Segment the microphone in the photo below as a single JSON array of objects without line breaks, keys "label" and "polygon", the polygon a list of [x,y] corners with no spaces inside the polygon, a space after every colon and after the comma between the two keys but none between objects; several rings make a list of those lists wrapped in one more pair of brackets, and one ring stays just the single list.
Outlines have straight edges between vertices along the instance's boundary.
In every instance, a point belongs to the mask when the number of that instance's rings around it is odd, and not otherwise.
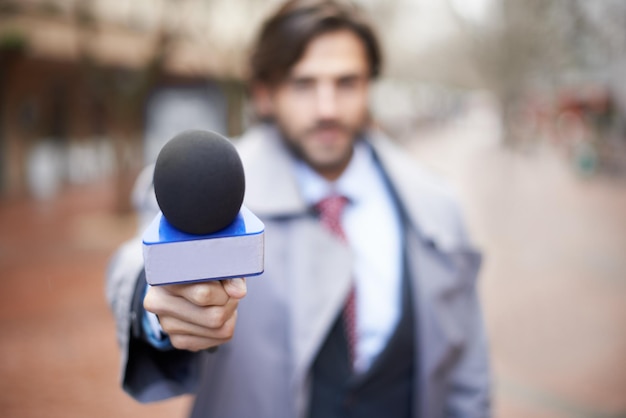
[{"label": "microphone", "polygon": [[242,162],[233,144],[221,135],[210,131],[192,130],[182,132],[167,142],[158,155],[155,166],[153,181],[157,202],[161,211],[143,233],[143,254],[147,282],[151,285],[183,283],[260,275],[264,269],[264,225],[252,212],[242,205],[245,191],[245,178]]}]

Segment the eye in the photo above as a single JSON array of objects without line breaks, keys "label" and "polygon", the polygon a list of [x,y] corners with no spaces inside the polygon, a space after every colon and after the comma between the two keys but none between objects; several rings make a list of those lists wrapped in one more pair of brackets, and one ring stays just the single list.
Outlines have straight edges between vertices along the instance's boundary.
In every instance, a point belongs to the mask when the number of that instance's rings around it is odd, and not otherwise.
[{"label": "eye", "polygon": [[361,82],[361,77],[360,77],[356,75],[350,75],[352,76],[347,76],[339,78],[337,82],[337,87],[342,90],[353,90],[357,88],[360,84]]},{"label": "eye", "polygon": [[290,84],[291,88],[297,91],[306,91],[312,89],[314,85],[314,80],[310,78],[295,78],[290,81]]}]

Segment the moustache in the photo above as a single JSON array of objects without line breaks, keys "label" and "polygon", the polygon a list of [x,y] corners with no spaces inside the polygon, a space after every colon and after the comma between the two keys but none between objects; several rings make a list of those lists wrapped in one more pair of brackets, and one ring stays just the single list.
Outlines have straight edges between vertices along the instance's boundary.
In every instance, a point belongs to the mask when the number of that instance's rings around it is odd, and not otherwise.
[{"label": "moustache", "polygon": [[351,131],[347,126],[335,120],[320,120],[313,126],[307,130],[307,134],[325,130],[333,129],[340,130],[349,134]]}]

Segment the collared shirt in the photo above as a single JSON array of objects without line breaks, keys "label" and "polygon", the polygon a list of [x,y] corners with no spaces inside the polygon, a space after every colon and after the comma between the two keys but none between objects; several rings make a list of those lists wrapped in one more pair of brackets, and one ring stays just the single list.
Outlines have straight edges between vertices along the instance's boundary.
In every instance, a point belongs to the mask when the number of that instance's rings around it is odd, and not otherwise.
[{"label": "collared shirt", "polygon": [[295,174],[303,197],[308,204],[314,205],[327,196],[335,193],[346,197],[350,200],[342,215],[342,225],[353,256],[353,271],[356,288],[357,345],[356,350],[355,369],[358,373],[367,370],[378,354],[384,349],[398,321],[401,311],[402,241],[401,221],[391,192],[388,187],[371,149],[366,143],[356,142],[351,160],[346,169],[336,181],[330,182],[323,178],[302,161],[295,160]]}]

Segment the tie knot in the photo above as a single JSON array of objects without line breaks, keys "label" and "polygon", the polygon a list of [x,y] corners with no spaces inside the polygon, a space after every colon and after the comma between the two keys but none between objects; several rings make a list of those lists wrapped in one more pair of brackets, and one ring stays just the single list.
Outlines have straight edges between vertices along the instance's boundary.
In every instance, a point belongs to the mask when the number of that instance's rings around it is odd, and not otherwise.
[{"label": "tie knot", "polygon": [[332,232],[343,239],[345,239],[345,235],[341,223],[341,216],[344,208],[348,201],[348,200],[345,196],[337,195],[332,195],[323,199],[317,203],[316,208],[319,212],[320,216],[320,222]]}]

